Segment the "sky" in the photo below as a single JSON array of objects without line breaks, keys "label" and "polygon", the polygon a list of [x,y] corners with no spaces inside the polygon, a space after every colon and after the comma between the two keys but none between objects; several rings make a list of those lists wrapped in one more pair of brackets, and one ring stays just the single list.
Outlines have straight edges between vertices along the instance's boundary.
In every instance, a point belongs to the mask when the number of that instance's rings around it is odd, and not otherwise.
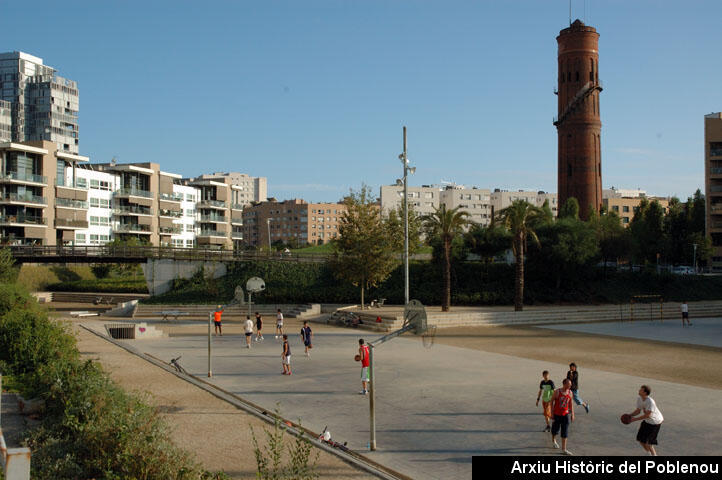
[{"label": "sky", "polygon": [[[557,112],[556,83],[556,35],[569,24],[569,0],[503,0],[491,1],[371,0],[143,1],[0,1],[0,51],[22,51],[42,58],[62,76],[78,82],[80,95],[80,152],[95,162],[157,162],[165,170],[187,176],[216,171],[238,171],[268,178],[269,196],[333,202],[365,183],[375,190],[401,177],[402,126],[408,126],[408,158],[417,171],[409,180],[410,185],[434,184],[445,181],[482,188],[527,189],[557,192],[557,134],[552,122]],[[720,58],[722,1],[677,1],[655,0],[571,0],[572,19],[578,18],[599,31],[599,76],[605,88],[601,95],[603,188],[642,188],[650,194],[686,198],[704,185],[703,115],[722,110],[722,62]]]}]

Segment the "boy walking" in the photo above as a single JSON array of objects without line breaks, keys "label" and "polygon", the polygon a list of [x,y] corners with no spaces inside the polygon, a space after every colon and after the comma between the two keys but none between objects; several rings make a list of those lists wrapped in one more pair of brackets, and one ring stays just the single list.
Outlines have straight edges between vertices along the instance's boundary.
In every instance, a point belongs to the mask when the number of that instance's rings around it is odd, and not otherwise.
[{"label": "boy walking", "polygon": [[290,364],[291,356],[291,351],[287,335],[283,335],[282,356],[282,362],[283,370],[282,374],[287,375],[292,375]]},{"label": "boy walking", "polygon": [[[631,422],[638,421],[642,421],[636,438],[644,450],[653,456],[657,455],[654,445],[657,445],[657,437],[662,423],[664,419],[654,400],[650,396],[651,391],[650,387],[646,385],[642,385],[638,393],[637,407],[631,414]],[[636,417],[641,411],[644,414]]]},{"label": "boy walking", "polygon": [[218,305],[216,309],[213,314],[214,318],[214,327],[215,335],[218,336],[218,335],[222,336],[222,317],[223,309],[221,305]]},{"label": "boy walking", "polygon": [[313,333],[311,329],[308,325],[308,321],[304,321],[303,326],[301,330],[301,337],[305,347],[305,354],[308,358],[310,356],[309,351],[312,347],[312,341]]},{"label": "boy walking", "polygon": [[571,382],[568,378],[564,379],[562,388],[555,390],[552,399],[552,409],[554,417],[551,429],[553,448],[560,448],[555,437],[561,432],[562,454],[567,455],[573,455],[567,448],[568,429],[570,423],[574,421],[574,416],[571,386]]},{"label": "boy walking", "polygon": [[579,377],[576,364],[573,362],[568,365],[570,369],[567,374],[567,379],[569,379],[571,383],[571,391],[573,395],[574,402],[578,405],[582,405],[586,412],[589,413],[589,406],[588,402],[584,402],[579,395],[578,390],[579,386],[578,381],[578,377]]},{"label": "boy walking", "polygon": [[368,394],[369,372],[368,371],[370,363],[369,358],[369,347],[365,344],[363,339],[359,339],[359,349],[358,353],[361,358],[360,359],[362,365],[361,374],[362,391],[359,392],[359,394],[366,395]]},{"label": "boy walking", "polygon": [[251,349],[251,339],[253,332],[253,321],[249,318],[251,317],[247,315],[246,320],[244,324],[244,328],[245,332],[247,348]]},{"label": "boy walking", "polygon": [[255,340],[256,341],[263,341],[264,339],[263,335],[262,334],[263,321],[261,316],[259,312],[255,312],[256,324],[256,328],[257,334]]},{"label": "boy walking", "polygon": [[685,320],[687,324],[687,325],[691,327],[691,324],[689,320],[689,313],[687,301],[685,299],[681,305],[682,322],[683,328],[685,325]]},{"label": "boy walking", "polygon": [[550,423],[552,416],[551,402],[555,387],[554,382],[549,377],[549,373],[546,369],[543,373],[543,379],[540,383],[539,390],[536,401],[536,406],[538,406],[540,398],[542,399],[543,413],[546,424],[544,431],[550,431],[551,428]]},{"label": "boy walking", "polygon": [[276,334],[275,336],[276,340],[279,336],[283,336],[283,315],[280,309],[277,309],[276,320]]}]

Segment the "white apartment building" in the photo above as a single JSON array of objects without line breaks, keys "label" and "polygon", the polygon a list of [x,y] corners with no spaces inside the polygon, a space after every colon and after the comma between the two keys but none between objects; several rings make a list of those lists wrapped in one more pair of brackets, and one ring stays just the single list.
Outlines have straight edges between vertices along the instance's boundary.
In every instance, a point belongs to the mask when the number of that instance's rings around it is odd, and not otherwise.
[{"label": "white apartment building", "polygon": [[646,197],[648,193],[644,190],[638,189],[618,189],[613,186],[609,189],[602,189],[602,198],[633,198]]},{"label": "white apartment building", "polygon": [[[75,168],[76,177],[75,184],[77,188],[87,190],[86,210],[75,212],[79,215],[78,220],[87,220],[88,228],[75,230],[75,237],[71,244],[80,246],[102,245],[113,239],[113,213],[112,209],[113,203],[113,194],[119,187],[119,180],[117,176],[109,173],[96,171],[85,168]],[[65,185],[73,185],[72,178],[68,176],[65,180]]]},{"label": "white apartment building", "polygon": [[543,206],[544,202],[548,200],[552,212],[555,218],[558,212],[557,193],[547,193],[543,191],[527,191],[523,190],[513,191],[503,190],[496,188],[490,195],[494,214],[507,207],[517,200],[523,200],[538,207]]},{"label": "white apartment building", "polygon": [[197,188],[190,186],[178,184],[173,184],[173,192],[182,198],[180,215],[177,214],[173,221],[175,230],[171,238],[171,246],[178,248],[191,248],[195,246],[196,226],[197,215],[196,212],[196,204],[199,200],[199,193]]}]

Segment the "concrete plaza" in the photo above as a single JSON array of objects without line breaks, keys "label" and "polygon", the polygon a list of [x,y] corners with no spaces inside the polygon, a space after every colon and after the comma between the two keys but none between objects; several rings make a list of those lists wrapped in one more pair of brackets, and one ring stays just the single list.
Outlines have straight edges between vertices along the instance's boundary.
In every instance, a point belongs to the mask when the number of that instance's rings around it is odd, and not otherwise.
[{"label": "concrete plaza", "polygon": [[[213,383],[243,398],[272,410],[278,404],[284,417],[301,420],[311,430],[320,431],[327,425],[336,441],[349,441],[349,447],[410,477],[422,479],[470,478],[472,455],[553,455],[559,452],[551,448],[549,435],[542,432],[545,421],[534,404],[542,370],[549,369],[555,382],[560,383],[570,359],[563,356],[563,345],[549,344],[550,362],[545,362],[438,344],[425,350],[417,337],[402,337],[376,348],[377,452],[368,452],[369,424],[368,398],[360,394],[360,364],[353,361],[360,336],[369,341],[376,337],[365,332],[331,327],[316,328],[313,355],[306,359],[295,325],[291,337],[293,376],[281,376],[281,343],[268,334],[265,341],[247,349],[241,335],[214,336]],[[591,405],[590,415],[577,407],[577,420],[571,427],[569,449],[576,455],[640,455],[644,452],[635,441],[637,425],[623,426],[618,416],[634,409],[639,384],[647,383],[666,420],[660,434],[660,455],[716,455],[722,453],[722,434],[717,427],[722,420],[722,397],[717,389],[702,388],[595,370],[589,364],[580,367],[580,393]],[[190,372],[200,377],[206,377],[207,336],[199,335],[197,325],[192,332],[155,340],[129,341],[137,348],[165,361],[182,354],[181,364]]]}]

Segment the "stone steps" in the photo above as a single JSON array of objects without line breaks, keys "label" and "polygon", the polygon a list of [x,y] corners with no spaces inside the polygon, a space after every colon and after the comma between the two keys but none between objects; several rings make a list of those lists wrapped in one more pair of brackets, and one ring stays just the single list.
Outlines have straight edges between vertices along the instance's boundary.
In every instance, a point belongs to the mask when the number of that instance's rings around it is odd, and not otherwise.
[{"label": "stone steps", "polygon": [[[180,311],[188,314],[179,317],[179,320],[186,319],[207,319],[209,313],[215,310],[218,305],[183,305],[175,304],[147,305],[139,304],[133,315],[134,318],[159,318],[162,311]],[[251,312],[252,317],[257,311],[264,317],[275,317],[279,307],[286,318],[302,318],[307,316],[320,314],[320,304],[280,304],[260,305],[252,305]],[[244,319],[248,313],[248,307],[244,305],[235,305],[225,308],[223,315],[223,319]]]},{"label": "stone steps", "polygon": [[83,292],[37,292],[35,296],[43,299],[43,303],[55,302],[70,303],[95,303],[99,298],[101,304],[114,305],[118,303],[134,300],[147,298],[150,296],[146,294],[120,293],[105,293]]}]

